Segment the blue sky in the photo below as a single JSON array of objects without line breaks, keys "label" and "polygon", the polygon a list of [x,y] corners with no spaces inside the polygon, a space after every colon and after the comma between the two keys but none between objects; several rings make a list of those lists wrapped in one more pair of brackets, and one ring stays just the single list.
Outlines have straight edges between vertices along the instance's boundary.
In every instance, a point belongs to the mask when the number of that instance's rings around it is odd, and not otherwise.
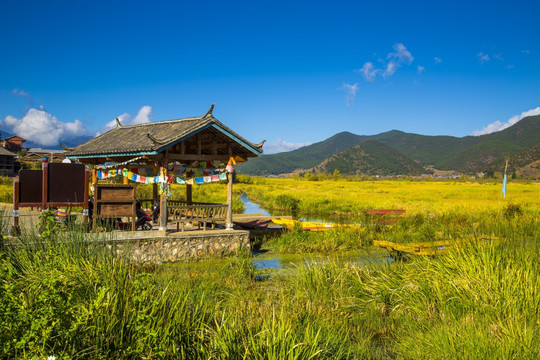
[{"label": "blue sky", "polygon": [[91,1],[45,1],[1,0],[0,8],[0,129],[21,135],[46,147],[81,134],[94,134],[105,131],[109,123],[119,116],[125,124],[174,119],[204,114],[212,103],[216,104],[214,116],[252,142],[267,139],[266,152],[276,152],[323,140],[343,130],[366,136],[395,129],[422,134],[463,136],[495,131],[519,120],[523,115],[540,113],[540,1],[394,1],[374,2],[352,1]]}]

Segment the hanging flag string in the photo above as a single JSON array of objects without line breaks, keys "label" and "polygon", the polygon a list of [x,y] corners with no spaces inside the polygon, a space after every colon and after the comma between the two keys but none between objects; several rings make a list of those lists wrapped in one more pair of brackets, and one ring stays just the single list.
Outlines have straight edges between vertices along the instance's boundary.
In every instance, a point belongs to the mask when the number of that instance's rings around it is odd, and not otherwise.
[{"label": "hanging flag string", "polygon": [[[161,184],[164,186],[167,184],[200,184],[223,181],[227,180],[227,172],[231,173],[235,170],[230,162],[225,168],[195,168],[179,166],[170,167],[172,174],[165,175],[164,169],[160,170],[159,174],[153,174],[153,168],[121,168],[109,169],[105,168],[97,172],[98,179],[102,180],[118,176],[122,176],[127,178],[131,181],[144,184]],[[145,175],[140,175],[141,171]]]},{"label": "hanging flag string", "polygon": [[130,163],[136,162],[137,161],[144,157],[143,156],[139,156],[132,159],[125,161],[121,163],[116,163],[108,165],[97,165],[96,167],[99,169],[103,169],[116,168],[121,167]]}]

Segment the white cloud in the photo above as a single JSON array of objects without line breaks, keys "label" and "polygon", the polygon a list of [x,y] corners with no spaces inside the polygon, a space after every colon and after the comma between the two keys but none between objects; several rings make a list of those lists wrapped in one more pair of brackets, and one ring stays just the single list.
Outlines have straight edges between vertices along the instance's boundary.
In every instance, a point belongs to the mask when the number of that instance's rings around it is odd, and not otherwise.
[{"label": "white cloud", "polygon": [[425,67],[423,66],[419,66],[421,65],[417,66],[417,73],[420,74],[425,71]]},{"label": "white cloud", "polygon": [[397,62],[396,62],[392,60],[387,65],[385,70],[383,74],[383,77],[388,77],[393,75],[396,71],[398,66]]},{"label": "white cloud", "polygon": [[512,116],[507,122],[496,121],[488,125],[481,130],[475,130],[472,135],[476,136],[483,135],[495,132],[500,131],[509,127],[515,124],[522,119],[526,117],[531,116],[540,115],[540,107],[530,110],[529,111],[523,112],[519,115]]},{"label": "white cloud", "polygon": [[150,118],[153,116],[152,107],[148,105],[144,105],[138,112],[138,113],[131,123],[133,125],[146,123],[150,122]]},{"label": "white cloud", "polygon": [[481,64],[485,63],[486,62],[490,61],[490,59],[489,55],[482,52],[479,52],[477,55],[478,58]]},{"label": "white cloud", "polygon": [[410,64],[413,62],[414,58],[412,55],[401,42],[396,44],[395,43],[393,47],[395,51],[396,52],[389,53],[387,58],[392,58],[396,59],[399,64],[403,63],[406,64]]},{"label": "white cloud", "polygon": [[56,146],[62,141],[68,140],[78,136],[89,135],[90,133],[79,120],[67,123],[60,121],[53,115],[46,112],[41,106],[40,109],[30,108],[25,116],[20,119],[13,116],[9,115],[4,119],[4,125],[9,128],[9,131],[30,141],[43,146]]},{"label": "white cloud", "polygon": [[379,58],[378,61],[384,69],[378,69],[374,67],[373,63],[369,62],[364,63],[363,67],[358,70],[364,77],[368,81],[373,82],[378,74],[381,74],[385,78],[392,76],[396,72],[398,68],[405,64],[405,65],[409,65],[413,62],[414,58],[412,55],[402,43],[397,43],[393,45],[394,51],[389,53],[386,58],[387,60],[386,62],[382,59]]},{"label": "white cloud", "polygon": [[525,50],[521,50],[521,53],[525,54],[529,54],[532,52],[530,50],[526,49]]},{"label": "white cloud", "polygon": [[434,62],[437,63],[437,64],[442,62],[442,59],[438,57],[434,57]]},{"label": "white cloud", "polygon": [[[151,106],[145,105],[140,108],[135,118],[132,118],[130,113],[124,113],[118,116],[117,117],[122,125],[134,125],[146,123],[150,122],[150,119],[153,115],[153,111]],[[102,128],[97,132],[97,135],[100,135],[116,127],[116,119],[109,122]]]},{"label": "white cloud", "polygon": [[358,83],[352,84],[350,84],[344,83],[342,87],[346,94],[346,105],[349,106],[353,104],[355,99],[358,88]]},{"label": "white cloud", "polygon": [[25,91],[21,89],[13,89],[12,92],[14,95],[19,95],[24,97],[29,98],[30,95]]},{"label": "white cloud", "polygon": [[271,144],[266,144],[264,150],[265,154],[271,154],[290,151],[297,149],[304,146],[306,146],[312,144],[308,142],[304,143],[294,143],[283,141],[285,140],[278,139],[277,141]]},{"label": "white cloud", "polygon": [[366,62],[361,69],[357,70],[358,71],[362,73],[366,80],[371,82],[375,80],[376,75],[382,70],[376,69],[374,69],[374,65],[370,62]]}]

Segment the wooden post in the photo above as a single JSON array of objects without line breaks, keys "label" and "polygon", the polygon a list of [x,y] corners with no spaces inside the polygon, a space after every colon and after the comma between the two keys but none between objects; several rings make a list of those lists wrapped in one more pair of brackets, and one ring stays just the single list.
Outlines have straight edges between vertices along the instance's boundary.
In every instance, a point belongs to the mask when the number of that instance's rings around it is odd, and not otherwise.
[{"label": "wooden post", "polygon": [[191,205],[193,204],[192,199],[192,185],[190,184],[186,184],[186,201],[187,205]]},{"label": "wooden post", "polygon": [[232,211],[232,195],[233,177],[233,173],[228,173],[227,178],[228,178],[227,189],[227,205],[226,226],[226,230],[233,230]]},{"label": "wooden post", "polygon": [[89,169],[85,169],[85,173],[84,188],[85,189],[83,202],[84,202],[83,208],[83,212],[82,223],[86,225],[88,224],[89,212],[89,186],[90,174],[88,170]]},{"label": "wooden post", "polygon": [[[152,186],[152,206],[154,206],[157,204],[158,200],[158,185],[157,183],[153,183]],[[154,174],[158,173],[159,169],[159,167],[154,164],[153,168],[153,172]]]},{"label": "wooden post", "polygon": [[154,183],[152,185],[152,205],[155,205],[158,199],[158,184]]},{"label": "wooden post", "polygon": [[[165,192],[166,191],[162,191],[160,198],[160,219],[159,230],[163,230],[166,231],[167,229],[167,198]],[[168,160],[167,155],[167,150],[165,150],[165,154],[163,162],[161,165],[160,173],[160,177],[164,176],[166,181]],[[162,184],[159,185],[162,186]]]},{"label": "wooden post", "polygon": [[13,181],[13,226],[17,231],[19,227],[19,198],[20,184],[18,179]]},{"label": "wooden post", "polygon": [[94,202],[93,203],[92,225],[92,229],[96,231],[97,221],[97,215],[96,217],[97,211],[96,202],[98,179],[97,173],[97,169],[93,168],[92,171],[92,193]]},{"label": "wooden post", "polygon": [[42,159],[42,197],[41,201],[42,205],[42,211],[46,210],[48,207],[47,203],[48,193],[48,164],[45,158],[43,161]]}]

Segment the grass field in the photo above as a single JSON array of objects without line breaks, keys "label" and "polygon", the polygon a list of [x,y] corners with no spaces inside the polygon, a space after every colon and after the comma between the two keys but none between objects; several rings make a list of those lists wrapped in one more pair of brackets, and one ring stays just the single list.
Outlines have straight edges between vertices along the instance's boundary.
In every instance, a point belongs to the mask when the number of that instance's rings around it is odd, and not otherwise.
[{"label": "grass field", "polygon": [[[265,242],[273,251],[335,255],[350,250],[371,252],[371,241],[381,236],[398,241],[414,241],[433,237],[464,238],[466,242],[437,257],[413,257],[410,261],[359,265],[332,261],[299,265],[293,274],[257,280],[258,270],[252,266],[250,252],[241,252],[237,257],[151,266],[133,264],[96,243],[85,243],[78,233],[24,231],[16,241],[19,247],[3,246],[0,251],[0,357],[8,359],[45,359],[51,355],[59,359],[496,359],[534,359],[540,357],[540,252],[539,188],[537,183],[509,183],[507,199],[500,198],[500,184],[392,181],[358,182],[334,181],[312,182],[289,179],[243,179],[247,182],[234,185],[237,192],[246,191],[251,199],[285,212],[294,210],[302,214],[342,214],[349,210],[358,216],[362,208],[403,208],[408,212],[391,226],[377,224],[349,230],[341,228],[325,233],[292,232],[283,237]],[[492,233],[503,240],[496,243],[486,243],[477,239],[483,233]]]},{"label": "grass field", "polygon": [[499,182],[443,181],[404,181],[390,180],[368,181],[331,181],[308,181],[301,179],[287,179],[255,178],[239,176],[240,184],[235,188],[246,192],[252,201],[262,204],[270,209],[285,210],[276,200],[281,194],[297,200],[299,213],[306,215],[310,214],[346,216],[359,215],[363,209],[405,209],[409,214],[424,213],[441,214],[451,212],[501,212],[506,205],[512,203],[519,204],[525,210],[540,213],[540,182],[509,182],[507,186],[507,196],[503,199],[501,190],[503,185]]}]

